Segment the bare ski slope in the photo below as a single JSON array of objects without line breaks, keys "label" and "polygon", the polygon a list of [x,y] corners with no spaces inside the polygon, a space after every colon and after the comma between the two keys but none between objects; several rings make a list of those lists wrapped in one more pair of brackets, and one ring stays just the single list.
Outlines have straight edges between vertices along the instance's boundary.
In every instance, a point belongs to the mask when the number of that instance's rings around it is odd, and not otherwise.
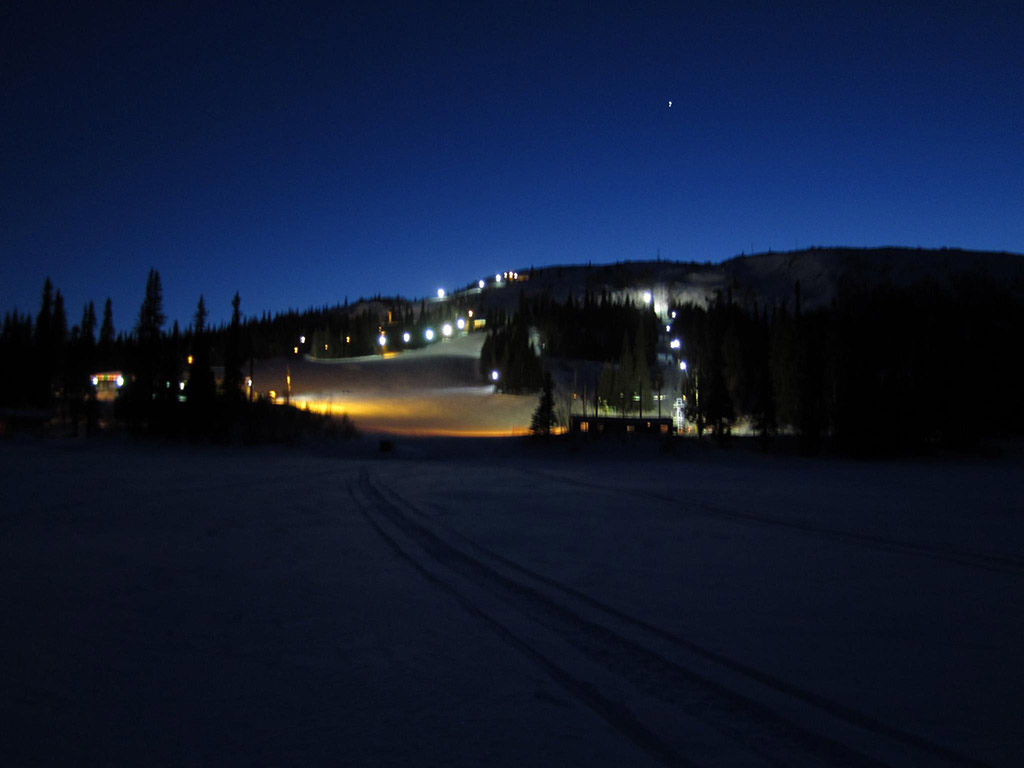
[{"label": "bare ski slope", "polygon": [[1024,749],[1019,721],[1024,643],[1024,528],[1020,461],[862,464],[703,453],[625,458],[601,446],[573,454],[506,441],[399,441],[395,453],[381,458],[368,439],[337,454],[122,444],[1,442],[0,599],[3,609],[0,753],[6,765],[129,764],[166,765],[781,765],[1016,766]]}]

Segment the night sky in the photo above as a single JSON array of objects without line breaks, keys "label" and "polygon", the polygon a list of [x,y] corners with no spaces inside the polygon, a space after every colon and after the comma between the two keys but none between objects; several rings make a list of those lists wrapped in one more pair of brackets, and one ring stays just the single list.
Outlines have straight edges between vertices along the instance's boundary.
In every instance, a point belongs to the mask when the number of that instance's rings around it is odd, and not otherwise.
[{"label": "night sky", "polygon": [[354,4],[137,2],[56,4],[16,0],[0,9],[0,310],[36,311],[46,275],[65,293],[70,321],[78,321],[84,301],[112,297],[118,329],[132,327],[150,266],[161,271],[167,315],[187,326],[201,291],[216,322],[227,318],[236,289],[247,314],[329,304],[380,292],[417,297],[510,267],[655,258],[717,261],[745,252],[823,245],[899,245],[1024,251],[1024,12],[1019,2],[801,4],[639,3],[601,11],[596,3],[374,3]]}]

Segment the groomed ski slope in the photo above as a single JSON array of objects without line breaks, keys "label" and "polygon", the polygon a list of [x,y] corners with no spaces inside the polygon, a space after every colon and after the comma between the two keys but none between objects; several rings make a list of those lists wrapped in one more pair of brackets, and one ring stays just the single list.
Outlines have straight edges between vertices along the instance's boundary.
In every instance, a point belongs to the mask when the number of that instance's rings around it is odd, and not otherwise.
[{"label": "groomed ski slope", "polygon": [[291,401],[294,405],[323,413],[349,416],[361,430],[379,433],[426,436],[501,437],[526,434],[537,402],[537,395],[519,396],[496,393],[494,386],[481,380],[478,361],[485,334],[475,333],[437,342],[420,349],[367,357],[320,360],[303,357],[262,361],[256,364],[253,376],[257,392],[265,394],[272,389],[282,399],[287,387],[287,375],[291,376]]}]

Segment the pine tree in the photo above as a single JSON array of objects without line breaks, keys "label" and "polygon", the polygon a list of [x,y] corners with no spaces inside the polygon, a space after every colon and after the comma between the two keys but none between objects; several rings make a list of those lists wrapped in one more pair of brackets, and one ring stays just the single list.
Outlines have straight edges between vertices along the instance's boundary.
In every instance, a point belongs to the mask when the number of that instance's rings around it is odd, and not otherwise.
[{"label": "pine tree", "polygon": [[100,365],[104,367],[110,367],[112,362],[113,353],[115,338],[115,331],[112,316],[112,303],[109,297],[105,300],[102,323],[100,328],[97,354]]},{"label": "pine tree", "polygon": [[542,391],[537,408],[532,416],[530,430],[533,435],[546,437],[550,436],[553,428],[557,425],[554,409],[553,384],[550,372],[545,372]]},{"label": "pine tree", "polygon": [[80,328],[80,337],[82,341],[90,346],[95,345],[96,312],[95,312],[94,303],[90,300],[85,306],[83,310],[83,315]]},{"label": "pine tree", "polygon": [[161,279],[158,272],[151,268],[148,275],[144,300],[141,306],[136,330],[140,344],[145,345],[153,343],[159,339],[166,317],[163,312]]},{"label": "pine tree", "polygon": [[63,296],[60,290],[57,290],[53,304],[53,314],[51,324],[53,341],[59,350],[66,343],[68,335],[68,328],[67,319]]},{"label": "pine tree", "polygon": [[223,392],[230,397],[241,396],[241,369],[244,355],[243,344],[243,331],[240,310],[240,295],[236,292],[232,300],[232,315],[225,342],[225,352],[224,356],[225,368],[223,382]]},{"label": "pine tree", "polygon": [[216,390],[215,378],[212,372],[209,334],[206,329],[206,319],[208,315],[203,296],[200,295],[193,321],[193,333],[191,350],[191,362],[185,394],[187,406],[191,416],[191,428],[193,432],[200,432],[206,428],[210,415],[210,409],[215,398]]},{"label": "pine tree", "polygon": [[135,346],[130,365],[132,374],[122,396],[129,420],[138,426],[149,423],[152,427],[154,412],[154,401],[158,388],[165,389],[169,388],[158,381],[162,366],[161,353],[162,327],[166,319],[162,307],[162,289],[158,272],[151,268],[147,277],[144,299],[140,307],[135,330]]},{"label": "pine tree", "polygon": [[622,415],[627,415],[631,409],[633,395],[636,390],[637,380],[634,355],[627,334],[623,334],[623,338],[619,364],[616,374],[613,403]]},{"label": "pine tree", "polygon": [[52,341],[53,286],[49,276],[45,280],[40,311],[37,316],[35,328],[36,343],[38,347],[44,347],[48,349]]}]

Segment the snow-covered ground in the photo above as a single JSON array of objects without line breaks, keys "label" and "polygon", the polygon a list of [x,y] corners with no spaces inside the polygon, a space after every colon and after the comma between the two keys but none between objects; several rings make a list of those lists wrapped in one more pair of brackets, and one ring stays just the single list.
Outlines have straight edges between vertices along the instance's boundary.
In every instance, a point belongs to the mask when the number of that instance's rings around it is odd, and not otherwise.
[{"label": "snow-covered ground", "polygon": [[291,376],[291,403],[320,412],[349,415],[361,430],[385,433],[426,436],[505,436],[526,434],[538,397],[496,394],[494,386],[481,381],[478,361],[485,334],[475,333],[437,342],[421,349],[380,356],[324,360],[305,358],[273,359],[256,363],[253,377],[257,391],[263,395],[272,390],[283,398],[287,385],[287,375]]},{"label": "snow-covered ground", "polygon": [[846,463],[689,450],[667,456],[644,444],[626,456],[622,446],[546,447],[505,440],[399,440],[388,455],[367,438],[330,451],[188,447],[108,442],[0,442],[0,665],[0,761],[5,765],[902,765],[1020,765],[1024,750],[1020,714],[1024,700],[1024,474],[1019,459],[920,463]]}]

